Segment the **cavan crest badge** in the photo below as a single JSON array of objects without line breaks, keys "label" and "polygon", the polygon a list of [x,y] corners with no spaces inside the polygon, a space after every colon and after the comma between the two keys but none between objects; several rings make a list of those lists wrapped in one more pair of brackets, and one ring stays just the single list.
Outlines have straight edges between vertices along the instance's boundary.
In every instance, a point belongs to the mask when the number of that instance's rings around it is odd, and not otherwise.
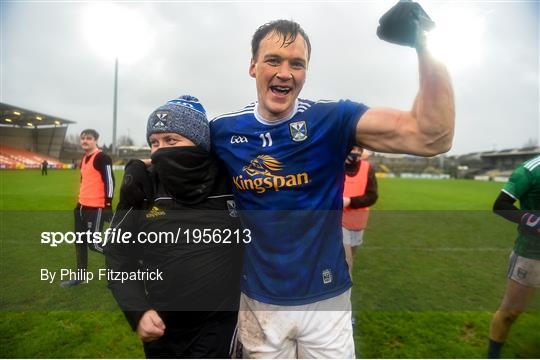
[{"label": "cavan crest badge", "polygon": [[235,200],[227,200],[227,205],[230,217],[238,217],[237,209],[236,207],[236,203],[233,201]]},{"label": "cavan crest badge", "polygon": [[296,142],[300,142],[306,140],[308,136],[307,126],[305,121],[296,121],[298,122],[293,122],[289,124],[289,127],[292,140]]}]

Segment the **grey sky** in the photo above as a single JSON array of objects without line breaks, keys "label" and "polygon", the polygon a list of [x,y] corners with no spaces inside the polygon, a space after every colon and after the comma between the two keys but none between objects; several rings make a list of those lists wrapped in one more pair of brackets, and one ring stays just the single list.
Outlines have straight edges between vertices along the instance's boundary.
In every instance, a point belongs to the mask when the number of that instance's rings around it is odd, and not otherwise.
[{"label": "grey sky", "polygon": [[[140,12],[144,16],[152,42],[138,61],[127,64],[120,58],[118,125],[118,135],[130,134],[139,145],[144,143],[146,118],[151,111],[168,100],[182,94],[192,94],[200,99],[211,117],[240,108],[256,99],[255,82],[247,73],[250,57],[250,38],[259,25],[277,18],[293,19],[299,22],[309,35],[313,47],[307,82],[300,97],[316,100],[347,98],[375,106],[409,109],[417,90],[417,65],[415,52],[411,49],[382,42],[375,35],[378,19],[394,1],[352,2],[268,2],[264,3],[234,2],[208,2],[118,3],[120,7]],[[82,26],[88,2],[1,2],[1,74],[0,101],[76,121],[69,132],[74,134],[87,127],[96,128],[102,135],[102,143],[111,143],[114,58],[104,59],[89,45]],[[458,66],[449,65],[456,93],[457,120],[453,154],[523,146],[531,138],[537,143],[539,135],[539,2],[437,2],[421,1],[435,22],[448,22],[449,8],[471,14],[485,22],[478,61]],[[453,19],[458,30],[463,24],[463,17]]]}]

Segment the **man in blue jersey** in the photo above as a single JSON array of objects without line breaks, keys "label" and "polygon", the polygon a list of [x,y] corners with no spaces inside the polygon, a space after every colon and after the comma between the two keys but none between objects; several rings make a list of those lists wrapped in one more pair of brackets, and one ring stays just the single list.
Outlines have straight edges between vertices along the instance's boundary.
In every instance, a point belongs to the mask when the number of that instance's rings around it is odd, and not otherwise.
[{"label": "man in blue jersey", "polygon": [[311,101],[298,98],[306,78],[311,50],[309,38],[301,27],[293,21],[277,20],[261,26],[252,38],[252,56],[249,73],[256,81],[258,101],[236,112],[217,117],[211,123],[212,148],[228,168],[243,224],[252,231],[252,242],[247,246],[242,281],[241,311],[239,317],[239,334],[245,357],[304,358],[349,358],[355,356],[351,322],[350,279],[342,244],[341,221],[345,158],[355,144],[376,151],[431,156],[448,151],[451,145],[454,123],[454,104],[451,82],[445,67],[428,54],[420,26],[414,28],[414,41],[405,44],[416,47],[419,61],[420,88],[411,110],[403,111],[385,108],[369,108],[365,105],[347,100],[333,101]]}]

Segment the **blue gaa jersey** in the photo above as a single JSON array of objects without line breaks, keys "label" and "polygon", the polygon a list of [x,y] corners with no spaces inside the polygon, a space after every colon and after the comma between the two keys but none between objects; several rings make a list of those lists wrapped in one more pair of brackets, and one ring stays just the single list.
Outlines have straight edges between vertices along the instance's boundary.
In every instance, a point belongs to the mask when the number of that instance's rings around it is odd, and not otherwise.
[{"label": "blue gaa jersey", "polygon": [[365,105],[346,100],[316,102],[298,99],[292,114],[281,120],[269,123],[258,114],[256,102],[239,111],[217,117],[210,124],[213,151],[225,164],[231,177],[236,202],[244,227],[251,231],[251,242],[247,245],[242,278],[242,291],[251,298],[266,303],[280,305],[302,305],[337,296],[352,287],[343,249],[341,224],[345,158],[355,143],[356,124],[367,109]]}]

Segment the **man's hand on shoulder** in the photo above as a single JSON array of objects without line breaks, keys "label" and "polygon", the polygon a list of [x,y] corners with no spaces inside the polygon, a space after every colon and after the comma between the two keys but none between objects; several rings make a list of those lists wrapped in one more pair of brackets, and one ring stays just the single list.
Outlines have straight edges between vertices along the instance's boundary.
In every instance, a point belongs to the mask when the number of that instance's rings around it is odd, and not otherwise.
[{"label": "man's hand on shoulder", "polygon": [[157,340],[164,334],[165,329],[165,325],[159,315],[156,311],[151,309],[151,310],[146,311],[140,320],[136,330],[139,337],[143,342],[149,342]]}]

